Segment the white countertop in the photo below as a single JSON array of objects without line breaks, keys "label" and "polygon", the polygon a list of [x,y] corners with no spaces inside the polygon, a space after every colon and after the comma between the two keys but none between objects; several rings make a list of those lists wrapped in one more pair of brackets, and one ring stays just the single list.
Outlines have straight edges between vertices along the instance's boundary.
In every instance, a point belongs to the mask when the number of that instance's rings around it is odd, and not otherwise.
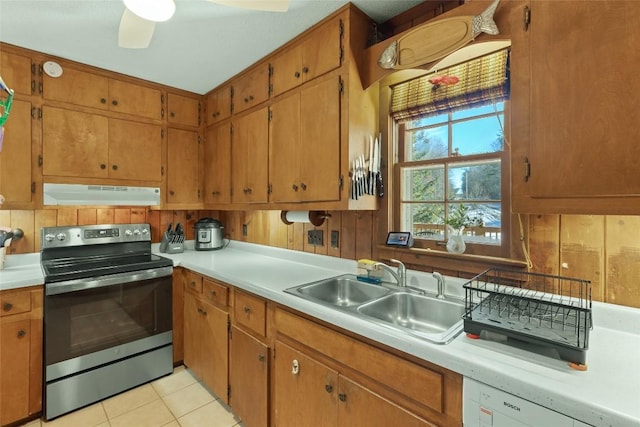
[{"label": "white countertop", "polygon": [[[640,309],[593,302],[594,328],[591,332],[587,359],[588,371],[582,372],[571,369],[565,362],[493,341],[468,339],[463,333],[448,345],[436,345],[283,292],[290,287],[342,274],[356,272],[356,261],[232,241],[227,248],[216,251],[195,251],[187,249],[183,254],[159,254],[172,259],[175,266],[181,266],[238,287],[345,329],[377,341],[559,412],[592,425],[623,427],[640,426],[640,370],[636,365],[640,352]],[[42,284],[43,278],[38,254],[8,256],[4,271],[0,271],[0,290]],[[430,291],[435,290],[435,280],[427,273],[408,271],[408,284]],[[462,297],[464,280],[447,277],[447,293]],[[193,242],[187,242],[187,247],[193,248]]]}]

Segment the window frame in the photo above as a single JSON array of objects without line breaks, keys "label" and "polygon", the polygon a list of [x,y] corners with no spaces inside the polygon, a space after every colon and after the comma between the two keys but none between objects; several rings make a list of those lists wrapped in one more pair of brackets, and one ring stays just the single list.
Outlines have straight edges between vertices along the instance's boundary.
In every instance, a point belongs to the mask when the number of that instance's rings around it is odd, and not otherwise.
[{"label": "window frame", "polygon": [[[402,188],[401,168],[408,166],[441,165],[451,162],[472,161],[480,161],[490,159],[500,159],[501,167],[501,202],[502,207],[501,226],[501,240],[500,245],[494,245],[474,243],[465,240],[466,248],[465,254],[509,258],[511,248],[511,193],[511,164],[509,134],[510,100],[505,100],[503,112],[503,131],[504,139],[503,150],[499,152],[477,154],[461,156],[450,156],[446,158],[405,162],[405,133],[406,127],[405,123],[399,123],[389,116],[391,122],[395,160],[392,166],[393,180],[398,191],[394,191],[392,199],[392,217],[393,231],[410,231],[412,230],[401,230]],[[429,250],[446,251],[446,240],[414,239],[414,247]],[[449,128],[448,147],[451,148],[451,112],[447,124]],[[467,119],[455,120],[456,123]],[[475,116],[472,120],[476,118],[482,116]]]}]

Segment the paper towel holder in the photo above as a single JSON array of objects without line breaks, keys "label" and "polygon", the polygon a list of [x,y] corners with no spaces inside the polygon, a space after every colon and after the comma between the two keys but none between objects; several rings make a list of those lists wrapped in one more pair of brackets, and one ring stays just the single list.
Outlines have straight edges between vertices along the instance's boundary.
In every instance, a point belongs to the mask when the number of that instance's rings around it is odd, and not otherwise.
[{"label": "paper towel holder", "polygon": [[286,211],[282,210],[280,216],[283,223],[287,225],[290,225],[296,222],[310,223],[315,226],[321,226],[324,222],[326,218],[330,218],[332,215],[324,211]]}]

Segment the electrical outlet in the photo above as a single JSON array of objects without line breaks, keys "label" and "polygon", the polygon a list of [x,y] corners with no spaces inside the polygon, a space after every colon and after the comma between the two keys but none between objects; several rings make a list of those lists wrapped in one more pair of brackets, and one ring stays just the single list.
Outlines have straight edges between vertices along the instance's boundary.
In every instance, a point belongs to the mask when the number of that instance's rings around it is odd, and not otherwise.
[{"label": "electrical outlet", "polygon": [[309,230],[308,233],[308,244],[318,246],[322,246],[323,244],[323,230]]},{"label": "electrical outlet", "polygon": [[339,231],[337,230],[332,230],[331,233],[331,247],[334,248],[339,248]]},{"label": "electrical outlet", "polygon": [[243,224],[242,227],[242,235],[245,237],[247,237],[248,233],[248,229],[247,224]]}]

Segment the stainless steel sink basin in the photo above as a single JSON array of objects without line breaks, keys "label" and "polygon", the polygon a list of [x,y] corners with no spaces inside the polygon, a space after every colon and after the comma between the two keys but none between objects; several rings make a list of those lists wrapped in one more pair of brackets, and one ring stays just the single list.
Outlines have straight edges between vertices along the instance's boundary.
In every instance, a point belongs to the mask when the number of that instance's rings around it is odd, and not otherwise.
[{"label": "stainless steel sink basin", "polygon": [[445,333],[451,328],[460,322],[465,310],[464,305],[444,300],[403,292],[397,292],[358,307],[358,312],[364,315],[386,323],[408,329],[412,331],[428,334],[440,334]]},{"label": "stainless steel sink basin", "polygon": [[390,290],[384,287],[363,282],[357,280],[355,275],[344,275],[333,278],[326,279],[286,290],[288,292],[302,297],[307,299],[319,301],[338,307],[349,307],[356,306],[388,294]]},{"label": "stainless steel sink basin", "polygon": [[387,327],[399,332],[413,335],[437,344],[447,344],[462,331],[462,317],[465,310],[463,302],[441,299],[412,293],[412,289],[399,287],[388,284],[376,285],[358,281],[355,275],[347,274],[286,289],[285,292],[349,314],[366,321]]}]

